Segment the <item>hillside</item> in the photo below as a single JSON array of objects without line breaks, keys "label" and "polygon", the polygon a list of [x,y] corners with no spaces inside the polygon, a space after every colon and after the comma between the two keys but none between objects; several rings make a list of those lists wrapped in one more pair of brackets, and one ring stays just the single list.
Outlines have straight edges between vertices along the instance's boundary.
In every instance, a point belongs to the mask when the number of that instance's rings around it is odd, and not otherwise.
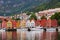
[{"label": "hillside", "polygon": [[60,0],[52,0],[48,3],[44,3],[41,5],[40,5],[37,7],[31,10],[34,12],[37,12],[41,10],[44,10],[54,8],[59,8],[60,6]]},{"label": "hillside", "polygon": [[29,12],[29,10],[34,8],[44,3],[49,2],[48,0],[0,0],[0,15],[4,15],[5,13],[6,16],[16,14],[21,12],[22,11],[23,12],[28,10]]},{"label": "hillside", "polygon": [[4,14],[7,16],[17,14],[21,13],[21,11],[24,12],[30,11],[31,12],[37,12],[43,10],[54,8],[56,8],[60,7],[60,0],[0,0],[0,16],[4,16]]}]

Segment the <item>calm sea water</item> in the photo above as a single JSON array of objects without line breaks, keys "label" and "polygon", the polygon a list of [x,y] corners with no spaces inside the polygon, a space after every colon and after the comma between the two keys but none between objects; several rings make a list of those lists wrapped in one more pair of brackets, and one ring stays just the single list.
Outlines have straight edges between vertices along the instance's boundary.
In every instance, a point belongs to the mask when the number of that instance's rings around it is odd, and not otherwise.
[{"label": "calm sea water", "polygon": [[47,32],[37,31],[33,31],[27,32],[29,31],[23,31],[13,32],[9,31],[11,32],[4,31],[2,32],[0,32],[0,40],[60,40],[60,32]]}]

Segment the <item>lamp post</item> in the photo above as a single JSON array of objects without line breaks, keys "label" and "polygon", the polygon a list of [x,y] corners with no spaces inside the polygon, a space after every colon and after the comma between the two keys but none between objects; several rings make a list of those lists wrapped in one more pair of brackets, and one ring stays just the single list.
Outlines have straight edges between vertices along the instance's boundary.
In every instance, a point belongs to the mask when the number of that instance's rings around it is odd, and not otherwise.
[{"label": "lamp post", "polygon": [[6,19],[6,14],[4,14],[4,18]]},{"label": "lamp post", "polygon": [[6,15],[7,14],[4,14],[4,18]]}]

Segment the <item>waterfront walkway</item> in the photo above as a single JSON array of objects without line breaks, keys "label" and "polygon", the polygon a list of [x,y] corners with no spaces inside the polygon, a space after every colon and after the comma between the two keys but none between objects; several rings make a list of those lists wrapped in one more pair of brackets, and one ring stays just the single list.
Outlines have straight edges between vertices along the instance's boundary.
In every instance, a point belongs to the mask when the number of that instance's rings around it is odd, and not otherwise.
[{"label": "waterfront walkway", "polygon": [[[44,29],[43,28],[39,29],[41,28],[30,28],[31,31],[44,31]],[[49,32],[52,31],[50,32],[56,31],[56,28],[48,28],[45,30]],[[28,28],[20,28],[22,29],[17,29],[17,31],[28,31]],[[1,32],[6,30],[4,29],[0,29]],[[60,32],[60,28],[58,28],[58,32]]]}]

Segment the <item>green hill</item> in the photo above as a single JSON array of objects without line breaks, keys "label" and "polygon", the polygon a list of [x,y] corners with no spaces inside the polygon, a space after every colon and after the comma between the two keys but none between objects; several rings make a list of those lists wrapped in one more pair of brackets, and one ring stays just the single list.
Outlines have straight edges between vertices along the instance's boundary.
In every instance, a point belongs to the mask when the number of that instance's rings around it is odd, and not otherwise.
[{"label": "green hill", "polygon": [[36,12],[48,9],[55,8],[59,8],[60,6],[60,0],[52,0],[48,3],[44,3],[33,9],[31,10],[34,12]]}]

